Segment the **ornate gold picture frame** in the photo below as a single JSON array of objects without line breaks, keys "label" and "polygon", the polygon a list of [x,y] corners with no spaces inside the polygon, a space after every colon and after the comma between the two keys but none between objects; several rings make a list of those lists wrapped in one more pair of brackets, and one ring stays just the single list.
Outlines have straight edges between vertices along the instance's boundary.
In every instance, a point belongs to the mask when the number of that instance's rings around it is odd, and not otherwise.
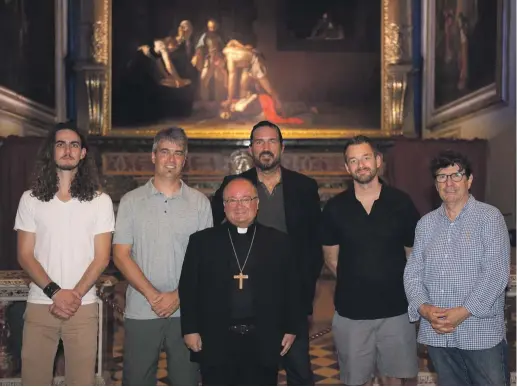
[{"label": "ornate gold picture frame", "polygon": [[[409,41],[401,25],[407,23],[403,20],[407,12],[406,5],[411,1],[401,0],[378,0],[381,8],[381,82],[380,127],[364,128],[345,127],[339,128],[322,126],[317,128],[300,125],[296,127],[282,127],[284,139],[336,139],[345,138],[360,134],[378,138],[401,135],[405,112],[405,96],[407,92],[407,77],[411,70],[408,54]],[[86,89],[88,96],[88,112],[90,133],[96,135],[124,137],[151,137],[162,127],[158,125],[151,127],[147,126],[143,129],[118,127],[112,125],[112,40],[113,33],[112,14],[112,0],[93,0],[94,18],[92,40],[92,64],[84,66]],[[206,129],[198,125],[181,125],[191,139],[245,140],[249,137],[250,125],[230,124],[223,127]]]}]

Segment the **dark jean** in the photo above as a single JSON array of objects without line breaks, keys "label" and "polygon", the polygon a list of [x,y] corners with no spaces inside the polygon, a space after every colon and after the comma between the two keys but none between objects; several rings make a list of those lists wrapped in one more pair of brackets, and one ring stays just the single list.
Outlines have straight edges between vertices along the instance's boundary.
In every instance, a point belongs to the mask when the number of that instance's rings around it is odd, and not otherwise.
[{"label": "dark jean", "polygon": [[506,340],[502,340],[498,345],[488,349],[478,350],[462,350],[457,348],[433,347],[428,345],[428,350],[430,357],[438,376],[438,385],[460,386],[475,385],[509,385],[510,381],[510,377],[508,365],[508,346]]}]

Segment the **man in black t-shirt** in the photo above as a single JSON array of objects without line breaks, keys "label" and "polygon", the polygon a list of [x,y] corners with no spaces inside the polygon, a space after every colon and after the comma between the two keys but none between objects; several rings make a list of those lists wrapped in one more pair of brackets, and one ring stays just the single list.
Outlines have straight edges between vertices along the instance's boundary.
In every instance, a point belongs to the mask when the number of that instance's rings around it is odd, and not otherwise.
[{"label": "man in black t-shirt", "polygon": [[405,193],[387,185],[379,179],[378,172],[382,162],[381,156],[366,136],[356,136],[346,145],[344,152],[346,168],[353,178],[353,187],[329,200],[324,209],[322,233],[323,249],[326,264],[336,276],[335,303],[336,312],[333,319],[333,332],[339,360],[341,381],[348,385],[370,384],[378,370],[384,385],[400,385],[401,379],[416,377],[418,372],[416,334],[415,326],[409,322],[407,311],[408,306],[403,284],[403,275],[407,256],[413,244],[415,229],[419,214],[409,196]]}]

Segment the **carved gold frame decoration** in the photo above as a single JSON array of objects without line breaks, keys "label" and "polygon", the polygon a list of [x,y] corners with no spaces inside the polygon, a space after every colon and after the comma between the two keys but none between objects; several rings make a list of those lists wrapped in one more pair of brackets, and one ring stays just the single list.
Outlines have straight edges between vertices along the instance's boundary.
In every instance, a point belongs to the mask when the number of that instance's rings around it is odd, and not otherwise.
[{"label": "carved gold frame decoration", "polygon": [[[360,134],[378,138],[385,138],[402,134],[402,126],[399,122],[404,113],[399,110],[404,107],[403,98],[406,92],[406,85],[400,90],[399,70],[392,72],[393,66],[399,64],[404,57],[403,53],[409,50],[406,46],[410,42],[400,38],[402,29],[402,22],[404,18],[405,4],[409,4],[411,0],[378,0],[381,7],[381,107],[381,128],[375,129],[345,128],[341,129],[325,128],[282,128],[283,137],[287,139],[341,139]],[[112,0],[94,0],[94,24],[101,33],[94,34],[92,43],[98,57],[103,59],[94,62],[106,63],[105,72],[105,85],[100,103],[103,108],[102,120],[97,128],[90,128],[91,133],[105,136],[122,137],[151,137],[158,131],[159,127],[142,130],[134,129],[111,128],[111,98],[112,28]],[[194,126],[184,125],[187,135],[193,139],[219,139],[242,140],[248,139],[250,127],[236,124],[222,129],[201,129]],[[402,101],[396,100],[402,97]]]}]

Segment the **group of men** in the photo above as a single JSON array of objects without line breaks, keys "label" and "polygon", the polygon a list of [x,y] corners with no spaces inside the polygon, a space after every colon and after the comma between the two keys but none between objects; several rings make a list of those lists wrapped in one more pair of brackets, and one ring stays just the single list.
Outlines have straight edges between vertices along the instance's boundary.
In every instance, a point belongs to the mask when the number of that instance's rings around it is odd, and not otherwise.
[{"label": "group of men", "polygon": [[110,196],[102,193],[85,137],[72,125],[58,125],[48,136],[37,163],[33,185],[21,198],[16,220],[19,263],[32,279],[25,319],[22,352],[22,384],[47,385],[52,382],[53,361],[60,338],[63,342],[66,360],[66,384],[94,384],[99,314],[95,296],[95,282],[109,263],[111,241],[114,263],[129,283],[126,296],[123,385],[155,385],[160,351],[166,351],[169,381],[174,385],[198,385],[201,377],[202,385],[276,385],[279,365],[286,369],[288,385],[314,385],[309,352],[309,331],[316,285],[324,261],[336,278],[335,311],[332,326],[342,382],[348,385],[370,384],[379,375],[384,384],[400,384],[418,374],[416,320],[421,320],[417,341],[427,345],[440,385],[501,385],[509,383],[503,307],[509,276],[509,238],[502,215],[495,207],[475,200],[469,191],[473,176],[468,159],[452,151],[443,152],[432,161],[431,172],[443,205],[421,218],[409,196],[380,179],[382,155],[368,138],[360,135],[347,142],[344,152],[346,170],[353,177],[353,186],[329,200],[322,213],[316,180],[280,166],[284,145],[280,127],[265,120],[252,127],[249,150],[255,167],[239,175],[227,176],[211,200],[182,181],[181,175],[188,153],[188,138],[181,128],[164,129],[155,136],[151,156],[156,171],[147,183],[122,197],[115,222]]}]

